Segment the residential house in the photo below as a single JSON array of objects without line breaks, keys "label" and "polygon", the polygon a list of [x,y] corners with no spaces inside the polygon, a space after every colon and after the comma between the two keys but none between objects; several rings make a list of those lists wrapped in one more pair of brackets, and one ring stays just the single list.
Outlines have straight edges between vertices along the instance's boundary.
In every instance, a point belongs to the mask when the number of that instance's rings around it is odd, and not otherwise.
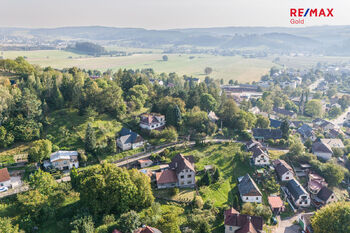
[{"label": "residential house", "polygon": [[181,187],[194,187],[195,183],[195,175],[194,160],[193,156],[185,156],[179,153],[180,154],[176,154],[169,165],[169,169],[164,170],[156,173],[157,188]]},{"label": "residential house", "polygon": [[140,126],[142,129],[151,130],[159,130],[164,128],[165,126],[166,121],[165,120],[165,116],[160,114],[154,113],[145,113],[140,115]]},{"label": "residential house", "polygon": [[315,173],[310,172],[308,176],[308,189],[311,194],[315,194],[316,195],[322,188],[323,187],[327,187],[328,185],[324,178]]},{"label": "residential house", "polygon": [[296,207],[309,207],[311,202],[310,196],[309,194],[297,180],[293,178],[292,180],[288,181],[288,183],[286,185],[286,190],[287,194]]},{"label": "residential house", "polygon": [[315,141],[317,139],[316,135],[311,127],[307,124],[304,124],[298,128],[297,131],[302,137],[305,140],[310,139],[311,141]]},{"label": "residential house", "polygon": [[262,146],[258,145],[257,145],[253,147],[248,151],[252,152],[252,159],[255,166],[260,166],[269,165],[270,163],[270,161],[269,156],[267,152]]},{"label": "residential house", "polygon": [[135,233],[162,233],[161,231],[155,228],[147,226],[142,226],[144,227],[139,228],[132,232]]},{"label": "residential house", "polygon": [[276,215],[277,214],[281,214],[279,213],[284,212],[285,208],[284,204],[282,200],[279,196],[269,196],[268,199],[269,204],[273,213]]},{"label": "residential house", "polygon": [[289,127],[293,129],[298,129],[299,128],[304,124],[303,121],[290,121],[289,123]]},{"label": "residential house", "polygon": [[248,111],[254,114],[255,114],[255,115],[260,113],[260,109],[256,106],[251,108],[248,110]]},{"label": "residential house", "polygon": [[216,116],[215,112],[211,111],[208,113],[208,119],[213,122],[214,122],[214,123],[218,121],[220,119]]},{"label": "residential house", "polygon": [[151,166],[153,163],[153,161],[149,159],[141,159],[137,161],[141,169],[142,168],[143,168]]},{"label": "residential house", "polygon": [[296,118],[297,116],[297,114],[296,113],[285,109],[277,108],[273,108],[273,110],[275,113],[277,115],[284,118],[285,117]]},{"label": "residential house", "polygon": [[328,160],[332,157],[333,153],[333,148],[338,148],[343,149],[344,147],[344,145],[340,139],[320,139],[320,140],[312,144],[312,151],[317,157],[322,159],[324,160]]},{"label": "residential house", "polygon": [[258,187],[254,181],[250,176],[249,174],[246,174],[240,181],[238,185],[238,189],[240,194],[240,196],[243,202],[252,202],[261,203],[262,201],[262,194]]},{"label": "residential house", "polygon": [[241,214],[236,210],[234,208],[230,208],[230,209],[224,211],[224,219],[225,233],[262,233],[263,229],[263,221],[262,217],[258,216],[252,216]]},{"label": "residential house", "polygon": [[7,168],[4,168],[0,169],[0,186],[3,187],[11,187],[11,178],[10,176]]},{"label": "residential house", "polygon": [[124,151],[126,150],[138,148],[143,146],[145,141],[144,140],[140,135],[134,132],[129,129],[124,128],[120,131],[119,136],[121,136],[117,139],[117,143],[118,147]]},{"label": "residential house", "polygon": [[313,212],[311,213],[303,213],[299,215],[298,220],[299,224],[303,231],[307,233],[311,233],[313,232],[311,224],[311,218],[314,214]]},{"label": "residential house", "polygon": [[289,181],[293,179],[294,177],[294,173],[292,168],[286,161],[282,160],[274,160],[273,163],[275,170],[280,180],[284,182],[285,181]]},{"label": "residential house", "polygon": [[282,131],[279,129],[268,129],[258,128],[254,128],[252,129],[253,133],[253,136],[256,140],[261,141],[272,139],[273,140],[281,139],[282,137]]},{"label": "residential house", "polygon": [[50,156],[50,164],[55,168],[61,170],[66,170],[74,168],[72,167],[78,168],[79,166],[78,156],[78,152],[76,151],[59,151],[52,153]]},{"label": "residential house", "polygon": [[260,142],[253,139],[252,139],[245,144],[248,151],[255,146],[260,145],[258,146],[262,146],[262,144]]},{"label": "residential house", "polygon": [[282,121],[277,120],[269,118],[271,119],[269,119],[270,121],[270,127],[275,128],[280,128],[282,124]]},{"label": "residential house", "polygon": [[334,138],[338,138],[345,134],[343,132],[341,129],[331,129],[327,132],[326,133],[326,137],[332,138],[336,139]]},{"label": "residential house", "polygon": [[336,202],[337,200],[336,196],[335,195],[332,190],[331,190],[327,187],[322,187],[320,191],[319,191],[317,195],[314,199],[314,202],[316,206],[322,205],[326,205],[330,203]]},{"label": "residential house", "polygon": [[195,84],[200,84],[201,80],[198,78],[189,77],[185,77],[184,80],[190,82],[197,83]]}]

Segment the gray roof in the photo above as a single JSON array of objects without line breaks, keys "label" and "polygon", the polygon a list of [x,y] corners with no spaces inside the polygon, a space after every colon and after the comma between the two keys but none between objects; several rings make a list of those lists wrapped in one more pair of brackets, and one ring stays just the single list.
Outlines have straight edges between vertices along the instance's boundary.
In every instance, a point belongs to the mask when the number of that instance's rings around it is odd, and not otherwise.
[{"label": "gray roof", "polygon": [[238,188],[241,196],[262,196],[262,194],[258,187],[254,181],[250,176],[249,174],[246,174],[238,185]]},{"label": "gray roof", "polygon": [[124,128],[120,131],[119,135],[121,136],[119,138],[120,142],[124,144],[131,143],[131,144],[143,141],[143,138],[138,134],[134,132],[129,129]]},{"label": "gray roof", "polygon": [[314,144],[313,142],[312,149],[313,153],[318,152],[329,153],[333,153],[331,147],[327,144],[325,144],[321,142],[315,142]]},{"label": "gray roof", "polygon": [[290,165],[283,160],[277,160],[273,163],[275,167],[275,169],[276,171],[280,178],[281,176],[282,178],[282,175],[289,171],[291,171],[293,174],[293,170]]},{"label": "gray roof", "polygon": [[302,126],[298,128],[297,132],[303,136],[304,137],[309,137],[313,135],[313,129],[308,125],[307,124],[303,124]]},{"label": "gray roof", "polygon": [[282,131],[279,129],[266,129],[258,128],[254,128],[252,129],[253,133],[253,136],[256,138],[264,138],[265,140],[270,139],[274,139],[274,140],[283,138],[282,137]]},{"label": "gray roof", "polygon": [[322,187],[320,191],[318,192],[317,197],[322,200],[326,202],[330,197],[332,194],[333,196],[333,191],[326,187]]},{"label": "gray roof", "polygon": [[304,188],[303,188],[299,182],[294,179],[291,179],[286,185],[290,193],[294,198],[295,200],[299,199],[300,196],[306,194],[308,194]]},{"label": "gray roof", "polygon": [[78,152],[76,151],[59,151],[52,153],[50,156],[50,161],[51,163],[58,160],[62,159],[66,160],[70,160],[72,156],[78,156]]},{"label": "gray roof", "polygon": [[265,152],[261,146],[257,145],[253,147],[249,150],[253,153],[252,157],[255,158],[263,154],[267,156],[268,156],[266,152],[265,154]]}]

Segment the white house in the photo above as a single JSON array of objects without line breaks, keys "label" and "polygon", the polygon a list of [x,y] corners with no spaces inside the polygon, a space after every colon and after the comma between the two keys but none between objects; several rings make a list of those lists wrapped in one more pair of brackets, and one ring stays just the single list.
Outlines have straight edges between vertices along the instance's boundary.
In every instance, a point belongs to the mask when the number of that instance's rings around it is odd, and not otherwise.
[{"label": "white house", "polygon": [[342,149],[345,147],[340,139],[320,139],[320,141],[313,143],[312,147],[312,151],[317,157],[322,159],[324,160],[328,160],[332,157],[333,153],[333,148],[338,148]]},{"label": "white house", "polygon": [[293,179],[294,178],[294,174],[293,170],[290,165],[283,160],[276,160],[272,162],[275,168],[276,172],[279,177],[281,181],[289,181]]},{"label": "white house", "polygon": [[144,139],[138,134],[134,132],[129,129],[123,128],[119,134],[120,137],[117,140],[117,146],[124,151],[141,147],[144,145]]},{"label": "white house", "polygon": [[139,166],[140,164],[140,168],[143,168],[151,166],[153,163],[153,161],[149,159],[142,159],[138,160],[138,162]]},{"label": "white house", "polygon": [[154,113],[145,113],[141,115],[140,116],[140,128],[148,130],[163,129],[165,126],[166,121],[165,120],[165,116],[160,114]]},{"label": "white house", "polygon": [[268,165],[270,164],[270,160],[268,155],[266,151],[264,150],[262,146],[258,145],[257,145],[253,147],[249,150],[249,151],[253,153],[252,155],[252,159],[255,166],[261,166]]},{"label": "white house", "polygon": [[11,178],[10,176],[7,168],[4,168],[0,169],[0,186],[3,187],[11,187]]},{"label": "white house", "polygon": [[240,194],[240,196],[243,202],[252,202],[261,203],[262,201],[262,194],[258,187],[254,181],[250,176],[249,174],[246,174],[240,181],[238,185],[238,189]]},{"label": "white house", "polygon": [[74,167],[77,168],[79,167],[78,154],[78,152],[76,151],[59,151],[52,153],[50,156],[50,162],[52,166],[60,170],[71,169]]},{"label": "white house", "polygon": [[195,175],[194,160],[193,156],[184,156],[180,154],[176,154],[169,165],[169,169],[156,173],[157,186],[158,188],[181,187],[195,187]]},{"label": "white house", "polygon": [[289,197],[293,202],[296,207],[309,207],[311,202],[311,199],[309,194],[303,187],[296,179],[291,179],[286,185],[286,190]]}]

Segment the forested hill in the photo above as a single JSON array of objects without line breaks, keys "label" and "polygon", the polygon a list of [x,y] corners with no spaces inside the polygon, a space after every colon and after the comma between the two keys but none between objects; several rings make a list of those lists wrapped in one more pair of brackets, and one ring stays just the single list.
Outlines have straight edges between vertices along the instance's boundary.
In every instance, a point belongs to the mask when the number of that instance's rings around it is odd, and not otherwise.
[{"label": "forested hill", "polygon": [[36,38],[42,40],[70,39],[73,40],[90,40],[102,43],[107,41],[115,43],[122,46],[132,46],[152,48],[165,46],[171,44],[175,46],[189,45],[196,46],[211,46],[224,49],[231,48],[252,47],[261,46],[279,51],[300,51],[319,52],[332,55],[342,55],[350,53],[350,26],[326,26],[295,28],[269,27],[234,27],[212,28],[182,29],[160,30],[148,30],[140,28],[119,28],[109,27],[92,26],[88,27],[67,27],[43,29],[9,28],[0,28],[0,37],[21,37]]}]

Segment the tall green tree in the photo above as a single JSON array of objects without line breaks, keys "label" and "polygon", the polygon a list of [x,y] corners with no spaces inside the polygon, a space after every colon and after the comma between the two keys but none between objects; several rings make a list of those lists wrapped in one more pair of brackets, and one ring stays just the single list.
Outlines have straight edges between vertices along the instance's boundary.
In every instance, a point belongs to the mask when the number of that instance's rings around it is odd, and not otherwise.
[{"label": "tall green tree", "polygon": [[281,125],[280,128],[280,129],[282,132],[282,137],[287,140],[289,136],[289,124],[287,120],[284,120]]},{"label": "tall green tree", "polygon": [[328,233],[333,232],[342,233],[346,233],[350,232],[350,202],[341,202],[329,204],[317,211],[314,216],[311,220],[312,227],[315,233]]},{"label": "tall green tree", "polygon": [[85,137],[85,150],[88,152],[93,153],[95,151],[96,145],[96,137],[95,132],[93,128],[91,123],[89,123],[86,130]]},{"label": "tall green tree", "polygon": [[217,102],[214,97],[210,94],[207,93],[203,93],[200,98],[200,105],[201,109],[208,112],[209,111],[214,111],[216,110]]},{"label": "tall green tree", "polygon": [[140,217],[138,213],[132,210],[128,212],[121,215],[118,221],[118,226],[121,231],[127,233],[133,233],[137,228],[141,226],[141,224]]},{"label": "tall green tree", "polygon": [[29,161],[34,162],[40,162],[44,160],[45,159],[49,158],[50,154],[52,151],[52,142],[46,139],[41,139],[43,140],[38,140],[34,142],[33,143],[29,150],[28,155],[28,157]]}]

